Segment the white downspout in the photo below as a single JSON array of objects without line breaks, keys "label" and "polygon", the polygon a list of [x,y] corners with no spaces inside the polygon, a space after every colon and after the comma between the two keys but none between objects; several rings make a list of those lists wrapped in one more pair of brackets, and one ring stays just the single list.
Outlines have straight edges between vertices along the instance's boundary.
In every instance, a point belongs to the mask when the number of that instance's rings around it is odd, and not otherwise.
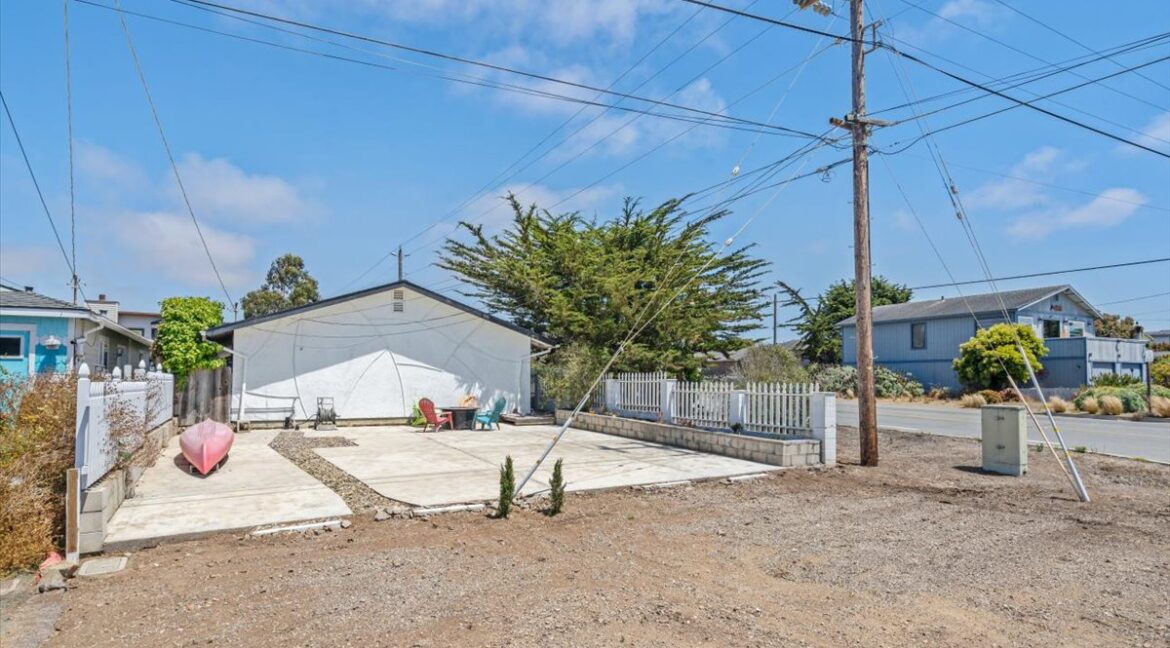
[{"label": "white downspout", "polygon": [[[239,414],[237,420],[237,431],[242,430],[246,420],[246,409],[245,405],[248,363],[249,356],[246,354],[225,346],[220,345],[222,350],[232,355],[241,358],[241,389],[239,403]],[[208,342],[205,330],[200,334],[204,342]]]}]

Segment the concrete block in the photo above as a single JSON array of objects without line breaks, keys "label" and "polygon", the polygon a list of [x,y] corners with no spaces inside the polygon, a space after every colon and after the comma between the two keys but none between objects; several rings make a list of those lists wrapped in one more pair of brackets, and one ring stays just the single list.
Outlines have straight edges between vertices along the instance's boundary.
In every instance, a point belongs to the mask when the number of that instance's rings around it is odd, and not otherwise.
[{"label": "concrete block", "polygon": [[79,532],[78,539],[79,554],[99,553],[103,550],[105,533],[103,529],[97,531]]},{"label": "concrete block", "polygon": [[100,486],[80,492],[80,513],[88,513],[96,511],[101,511],[104,507],[106,496],[106,490],[104,486]]},{"label": "concrete block", "polygon": [[103,510],[98,510],[80,514],[78,520],[78,528],[80,533],[93,532],[104,533],[107,520]]}]

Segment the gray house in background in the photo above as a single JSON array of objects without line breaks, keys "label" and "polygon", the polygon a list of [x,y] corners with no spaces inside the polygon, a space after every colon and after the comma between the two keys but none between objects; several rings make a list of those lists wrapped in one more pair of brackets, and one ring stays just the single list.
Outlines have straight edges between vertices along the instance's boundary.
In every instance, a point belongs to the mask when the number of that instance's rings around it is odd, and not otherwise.
[{"label": "gray house in background", "polygon": [[[1105,373],[1128,374],[1145,380],[1146,341],[1095,337],[1094,320],[1102,314],[1070,286],[1061,285],[881,306],[873,308],[873,335],[875,363],[896,371],[908,373],[928,387],[944,387],[956,392],[961,386],[951,364],[959,353],[959,346],[969,340],[980,326],[984,328],[1005,321],[1004,309],[1010,322],[1032,326],[1050,352],[1042,361],[1044,369],[1039,376],[1042,386],[1075,388],[1089,383],[1094,376]],[[844,364],[856,364],[856,317],[838,323],[842,330]]]}]

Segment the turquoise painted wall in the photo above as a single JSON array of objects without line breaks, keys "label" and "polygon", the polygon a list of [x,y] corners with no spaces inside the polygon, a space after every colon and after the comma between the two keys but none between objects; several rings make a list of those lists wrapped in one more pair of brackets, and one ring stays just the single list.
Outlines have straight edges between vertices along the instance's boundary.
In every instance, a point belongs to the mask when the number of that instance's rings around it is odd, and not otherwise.
[{"label": "turquoise painted wall", "polygon": [[[8,358],[0,359],[0,367],[9,373],[26,377],[29,373],[28,356],[31,344],[35,359],[34,370],[39,373],[68,371],[68,349],[70,337],[69,318],[6,316],[0,322],[0,335],[14,335],[22,338],[24,355],[19,358]],[[57,350],[51,351],[38,343],[40,339],[49,335],[55,336],[63,342]],[[30,326],[36,327],[31,335],[25,329]]]}]

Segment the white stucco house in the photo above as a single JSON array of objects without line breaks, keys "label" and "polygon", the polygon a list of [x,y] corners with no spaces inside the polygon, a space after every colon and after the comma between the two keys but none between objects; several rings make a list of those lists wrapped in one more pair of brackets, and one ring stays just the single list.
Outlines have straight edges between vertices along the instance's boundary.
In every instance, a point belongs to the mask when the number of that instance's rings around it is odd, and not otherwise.
[{"label": "white stucco house", "polygon": [[484,405],[502,397],[508,401],[505,411],[526,413],[530,410],[531,356],[552,346],[548,341],[523,328],[407,281],[397,281],[260,317],[222,325],[205,332],[206,339],[222,344],[233,359],[233,419],[245,423],[315,418],[319,396],[332,398],[340,420],[378,420],[408,418],[419,398],[428,397],[440,406],[458,403],[461,397],[471,393]]}]

